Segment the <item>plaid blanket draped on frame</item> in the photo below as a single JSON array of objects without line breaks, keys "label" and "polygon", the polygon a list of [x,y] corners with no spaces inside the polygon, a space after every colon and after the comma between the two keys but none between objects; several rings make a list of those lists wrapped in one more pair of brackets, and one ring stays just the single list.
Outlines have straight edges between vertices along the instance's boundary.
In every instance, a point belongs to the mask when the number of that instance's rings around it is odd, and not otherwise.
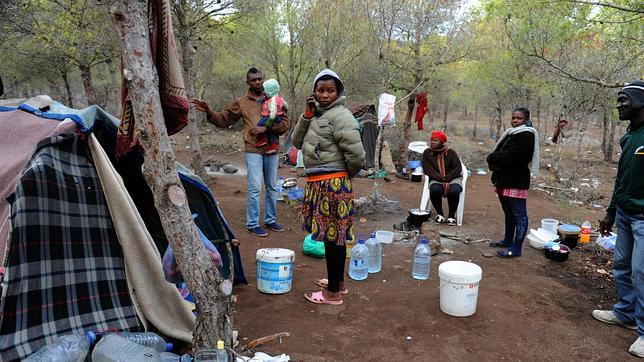
[{"label": "plaid blanket draped on frame", "polygon": [[18,360],[53,342],[56,336],[83,331],[127,330],[134,331],[144,330],[130,298],[126,277],[123,254],[116,235],[98,176],[88,157],[88,150],[82,135],[68,134],[51,137],[41,141],[23,172],[15,192],[10,198],[12,218],[12,232],[8,247],[5,292],[0,311],[0,359],[4,361]]},{"label": "plaid blanket draped on frame", "polygon": [[[188,122],[189,102],[186,95],[180,63],[177,53],[172,24],[172,17],[169,0],[161,0],[159,1],[148,1],[149,36],[152,59],[156,67],[159,79],[159,94],[168,135],[172,135],[178,132],[186,126]],[[117,158],[128,152],[139,144],[134,134],[135,120],[131,100],[124,80],[122,81],[121,91],[123,111],[117,136],[116,151]]]}]

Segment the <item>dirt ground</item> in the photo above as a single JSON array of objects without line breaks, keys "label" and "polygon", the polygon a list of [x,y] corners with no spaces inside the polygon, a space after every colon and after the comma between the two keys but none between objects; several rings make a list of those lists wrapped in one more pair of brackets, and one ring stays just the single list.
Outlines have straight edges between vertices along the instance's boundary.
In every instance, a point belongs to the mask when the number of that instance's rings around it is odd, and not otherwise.
[{"label": "dirt ground", "polygon": [[[248,284],[236,286],[234,292],[238,297],[234,322],[242,342],[278,332],[290,332],[282,344],[271,342],[258,349],[270,354],[286,353],[295,361],[406,360],[622,360],[632,358],[627,349],[637,336],[633,331],[600,323],[592,318],[591,311],[597,308],[611,308],[615,295],[612,277],[595,272],[597,259],[606,259],[591,245],[577,247],[566,263],[551,262],[526,242],[522,257],[514,259],[486,258],[481,254],[492,249],[484,243],[466,245],[460,242],[444,243],[454,254],[440,254],[432,258],[430,281],[418,281],[410,278],[413,244],[397,242],[383,246],[383,270],[359,282],[347,278],[349,291],[342,306],[320,306],[309,303],[302,297],[305,292],[318,290],[313,283],[315,279],[326,276],[324,260],[303,255],[301,246],[305,233],[301,230],[297,207],[279,203],[278,220],[287,230],[283,233],[270,233],[268,238],[253,237],[245,231],[246,177],[242,174],[220,175],[208,182],[224,213],[238,237]],[[447,260],[466,260],[478,264],[484,271],[480,285],[476,315],[464,318],[453,317],[440,312],[438,265]],[[449,231],[460,230],[473,237],[501,238],[503,229],[503,215],[487,175],[472,174],[467,184],[463,227],[442,226]],[[296,256],[292,291],[282,295],[266,295],[256,289],[255,251],[265,247],[281,247],[295,250]],[[542,192],[531,190],[528,203],[530,227],[537,228],[542,218],[550,217],[578,224],[587,216],[594,220],[603,217],[603,211],[577,207],[554,201]],[[418,207],[422,185],[395,178],[393,182],[378,181],[379,191],[389,199],[399,201],[403,210]],[[377,221],[356,222],[357,232],[390,228],[406,216],[405,212]],[[212,152],[207,147],[205,153],[243,168],[243,153]],[[355,198],[371,194],[374,181],[366,179],[354,179]],[[283,165],[278,174],[287,177],[295,176],[294,169]],[[187,161],[186,149],[179,152],[180,160]]]}]

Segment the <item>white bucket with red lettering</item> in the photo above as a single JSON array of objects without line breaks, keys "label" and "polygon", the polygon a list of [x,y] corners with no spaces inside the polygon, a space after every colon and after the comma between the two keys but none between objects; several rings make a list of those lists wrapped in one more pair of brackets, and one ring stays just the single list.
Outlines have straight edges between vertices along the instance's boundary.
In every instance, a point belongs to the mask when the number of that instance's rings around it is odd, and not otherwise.
[{"label": "white bucket with red lettering", "polygon": [[440,309],[446,314],[459,317],[464,317],[472,315],[476,312],[476,308],[478,295],[479,283],[482,278],[482,269],[477,265],[473,263],[462,261],[448,261],[440,264],[438,271],[440,282]]}]

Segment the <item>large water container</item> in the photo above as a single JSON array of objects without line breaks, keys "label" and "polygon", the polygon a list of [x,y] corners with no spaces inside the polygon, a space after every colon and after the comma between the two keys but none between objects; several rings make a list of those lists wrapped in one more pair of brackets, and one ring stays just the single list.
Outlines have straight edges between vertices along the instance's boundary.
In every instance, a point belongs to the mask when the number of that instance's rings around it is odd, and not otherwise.
[{"label": "large water container", "polygon": [[229,360],[229,356],[227,351],[225,348],[224,342],[222,340],[218,340],[217,343],[217,362],[228,362]]},{"label": "large water container", "polygon": [[257,269],[257,287],[259,291],[270,294],[281,294],[289,292],[292,286],[293,268],[295,254],[292,250],[280,248],[263,248],[256,251]]},{"label": "large water container", "polygon": [[141,345],[126,339],[116,334],[107,334],[97,343],[92,354],[92,362],[127,362],[131,361],[150,362],[156,362],[160,361],[160,354],[154,348]]},{"label": "large water container", "polygon": [[382,245],[376,237],[375,232],[372,232],[369,239],[365,243],[369,251],[368,266],[368,273],[377,273],[381,270],[382,256]]},{"label": "large water container", "polygon": [[122,332],[117,334],[118,335],[133,342],[146,346],[153,348],[159,352],[164,352],[173,350],[173,343],[166,343],[164,339],[158,335],[152,332],[142,332],[134,333],[126,332]]},{"label": "large water container", "polygon": [[352,248],[349,266],[349,277],[354,280],[365,280],[368,276],[368,265],[369,251],[366,245],[364,240],[358,240],[358,244],[357,244]]},{"label": "large water container", "polygon": [[80,362],[84,360],[92,343],[96,340],[96,335],[90,331],[85,334],[70,334],[64,335],[58,338],[51,344],[45,346],[24,360],[26,361],[47,362],[65,362],[76,361]]},{"label": "large water container", "polygon": [[428,244],[428,239],[424,237],[420,239],[420,243],[415,248],[413,257],[412,276],[415,279],[420,280],[424,280],[429,279],[430,270],[431,254],[431,250]]},{"label": "large water container", "polygon": [[169,352],[161,352],[160,354],[161,362],[193,362],[193,358],[188,354],[185,354],[180,356],[176,354]]}]

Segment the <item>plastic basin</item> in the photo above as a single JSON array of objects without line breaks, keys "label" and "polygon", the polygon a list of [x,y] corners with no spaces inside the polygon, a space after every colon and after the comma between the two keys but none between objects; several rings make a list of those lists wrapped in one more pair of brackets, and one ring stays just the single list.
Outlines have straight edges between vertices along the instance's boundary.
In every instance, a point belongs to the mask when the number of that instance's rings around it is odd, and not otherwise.
[{"label": "plastic basin", "polygon": [[392,243],[394,234],[393,232],[384,230],[380,230],[376,231],[376,236],[377,240],[381,243],[386,244]]}]

